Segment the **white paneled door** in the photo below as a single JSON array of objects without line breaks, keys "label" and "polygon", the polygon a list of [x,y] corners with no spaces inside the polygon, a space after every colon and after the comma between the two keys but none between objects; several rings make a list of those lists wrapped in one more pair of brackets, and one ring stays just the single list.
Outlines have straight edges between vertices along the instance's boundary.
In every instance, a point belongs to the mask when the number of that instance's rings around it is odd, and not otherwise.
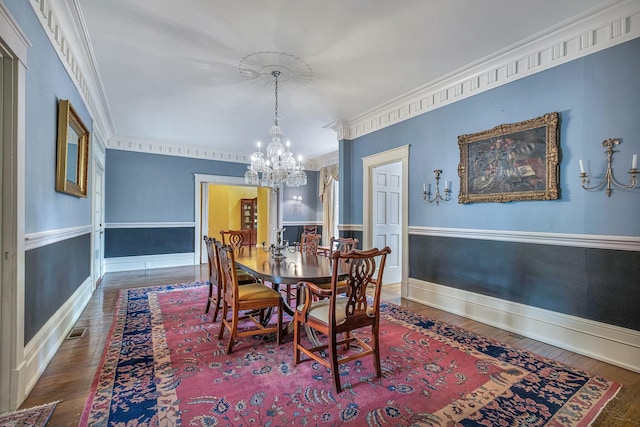
[{"label": "white paneled door", "polygon": [[94,176],[94,216],[93,220],[94,228],[94,232],[93,263],[94,285],[96,285],[102,277],[104,272],[103,271],[104,225],[104,213],[103,209],[104,197],[104,182],[103,180],[104,170],[101,164],[95,161]]},{"label": "white paneled door", "polygon": [[388,245],[392,250],[391,254],[387,256],[385,270],[383,276],[383,284],[401,283],[402,267],[400,261],[402,257],[402,181],[402,167],[400,162],[377,167],[373,170],[373,246],[380,248]]}]

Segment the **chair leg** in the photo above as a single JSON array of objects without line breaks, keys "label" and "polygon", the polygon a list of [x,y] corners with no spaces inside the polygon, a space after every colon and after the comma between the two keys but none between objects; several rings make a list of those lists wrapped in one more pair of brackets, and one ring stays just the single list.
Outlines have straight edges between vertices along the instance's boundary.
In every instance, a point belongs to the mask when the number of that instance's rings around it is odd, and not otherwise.
[{"label": "chair leg", "polygon": [[[287,303],[288,306],[291,307],[292,297],[292,290],[294,285],[290,284],[286,284],[286,295],[285,295]],[[297,300],[296,303],[297,305]]]},{"label": "chair leg", "polygon": [[226,318],[227,320],[228,305],[226,301],[223,302],[222,313],[221,322],[219,331],[218,336],[218,340],[222,339],[227,322]]},{"label": "chair leg", "polygon": [[283,302],[280,298],[278,306],[278,320],[277,324],[278,328],[277,333],[277,344],[280,345],[282,344],[283,326],[282,328],[283,314]]},{"label": "chair leg", "polygon": [[331,368],[331,372],[336,392],[339,393],[342,391],[339,374],[339,368],[337,354],[336,334],[330,334],[329,341],[329,356]]},{"label": "chair leg", "polygon": [[300,352],[299,348],[300,342],[300,324],[298,320],[298,313],[297,310],[294,314],[294,366],[297,366],[300,362]]},{"label": "chair leg", "polygon": [[217,316],[220,308],[221,302],[221,291],[220,286],[216,286],[217,297],[216,298],[215,303],[216,301],[216,306],[214,310],[213,319],[214,324],[217,320]]},{"label": "chair leg", "polygon": [[379,346],[379,328],[377,324],[372,327],[372,341],[374,353],[374,366],[377,377],[380,378],[381,376],[380,347]]},{"label": "chair leg", "polygon": [[208,313],[209,312],[212,300],[213,292],[213,285],[209,280],[209,289],[207,303],[205,311],[205,313]]},{"label": "chair leg", "polygon": [[231,322],[230,329],[230,336],[229,340],[227,344],[227,348],[226,353],[227,355],[231,354],[235,339],[237,334],[237,330],[238,322],[239,320],[237,315],[233,315],[233,318]]}]

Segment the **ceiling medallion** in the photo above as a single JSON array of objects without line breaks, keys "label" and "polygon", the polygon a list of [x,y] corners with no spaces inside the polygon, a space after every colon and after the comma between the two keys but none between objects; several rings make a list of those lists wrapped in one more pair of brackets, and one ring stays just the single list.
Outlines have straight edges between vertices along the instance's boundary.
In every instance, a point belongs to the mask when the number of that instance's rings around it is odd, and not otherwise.
[{"label": "ceiling medallion", "polygon": [[265,51],[253,53],[246,56],[240,61],[238,68],[241,75],[249,81],[254,81],[268,85],[275,84],[276,80],[273,73],[276,72],[278,81],[283,82],[290,81],[300,85],[304,85],[311,81],[313,73],[311,67],[302,59],[286,53]]}]

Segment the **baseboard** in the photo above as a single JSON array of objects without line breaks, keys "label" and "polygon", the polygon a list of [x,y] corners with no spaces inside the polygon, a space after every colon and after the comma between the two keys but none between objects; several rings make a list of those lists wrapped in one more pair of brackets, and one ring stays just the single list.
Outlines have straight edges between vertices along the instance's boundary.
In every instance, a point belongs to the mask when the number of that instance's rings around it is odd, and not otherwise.
[{"label": "baseboard", "polygon": [[48,364],[54,356],[73,327],[91,298],[93,291],[92,277],[90,275],[67,301],[63,304],[27,344],[24,349],[24,359],[19,365],[17,374],[19,391],[18,395],[20,404],[26,398],[44,371]]},{"label": "baseboard", "polygon": [[105,258],[105,272],[115,272],[139,270],[159,268],[185,266],[190,265],[194,265],[194,253],[180,253],[176,254],[150,255],[140,256]]},{"label": "baseboard", "polygon": [[433,283],[409,278],[407,299],[430,306],[534,339],[577,353],[640,373],[640,332],[620,327],[512,302],[469,292]]}]

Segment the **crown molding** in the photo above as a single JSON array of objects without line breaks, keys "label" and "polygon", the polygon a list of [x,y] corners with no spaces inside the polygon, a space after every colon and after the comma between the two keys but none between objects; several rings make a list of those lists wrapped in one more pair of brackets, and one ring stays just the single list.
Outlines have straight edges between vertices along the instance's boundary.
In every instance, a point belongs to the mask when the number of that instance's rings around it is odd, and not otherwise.
[{"label": "crown molding", "polygon": [[404,94],[360,115],[349,120],[339,120],[326,126],[336,131],[338,140],[351,140],[483,92],[636,38],[640,36],[640,6],[637,0],[617,0],[593,9],[548,29],[423,86]]},{"label": "crown molding", "polygon": [[245,154],[222,152],[214,149],[201,146],[180,144],[164,141],[130,138],[119,136],[114,136],[107,141],[107,148],[120,150],[141,152],[152,154],[159,154],[172,156],[196,158],[210,160],[215,160],[248,164],[250,163],[250,156]]},{"label": "crown molding", "polygon": [[32,7],[53,47],[79,92],[96,125],[103,129],[103,133],[112,134],[114,128],[104,89],[82,13],[77,0],[28,0]]},{"label": "crown molding", "polygon": [[[194,145],[188,145],[164,141],[133,138],[129,138],[121,136],[114,136],[107,141],[106,148],[127,151],[132,151],[151,154],[157,154],[173,156],[194,158],[208,160],[214,160],[246,164],[250,164],[250,155],[219,151],[212,148]],[[328,155],[312,161],[307,160],[304,165],[306,170],[317,171],[323,166],[338,163],[337,151]]]},{"label": "crown molding", "polygon": [[339,162],[339,151],[334,152],[330,153],[321,157],[316,158],[311,161],[305,161],[305,166],[309,167],[306,169],[314,170],[318,170],[322,169],[320,168],[340,163]]}]

